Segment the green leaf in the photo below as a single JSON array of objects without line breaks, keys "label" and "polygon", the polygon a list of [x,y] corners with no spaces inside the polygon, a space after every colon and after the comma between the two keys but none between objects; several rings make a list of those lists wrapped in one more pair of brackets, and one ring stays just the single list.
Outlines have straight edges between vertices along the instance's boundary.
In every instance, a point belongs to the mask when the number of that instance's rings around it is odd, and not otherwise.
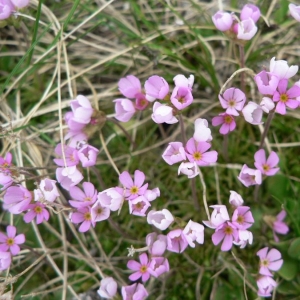
[{"label": "green leaf", "polygon": [[288,254],[293,258],[300,259],[300,238],[296,238],[291,244],[288,250]]},{"label": "green leaf", "polygon": [[299,285],[298,285],[294,282],[283,281],[277,288],[277,290],[280,294],[289,295],[299,295],[300,289]]},{"label": "green leaf", "polygon": [[284,261],[283,265],[279,271],[278,272],[279,275],[286,280],[289,281],[293,279],[294,279],[298,272],[298,266],[299,262],[293,259],[286,258]]}]

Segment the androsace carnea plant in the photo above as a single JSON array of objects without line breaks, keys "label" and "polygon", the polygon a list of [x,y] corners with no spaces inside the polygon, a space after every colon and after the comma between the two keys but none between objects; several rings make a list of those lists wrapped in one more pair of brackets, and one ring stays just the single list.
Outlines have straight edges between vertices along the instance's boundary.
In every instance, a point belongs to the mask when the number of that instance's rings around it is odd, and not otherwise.
[{"label": "androsace carnea plant", "polygon": [[299,146],[300,90],[298,38],[300,15],[300,7],[297,3],[254,1],[235,6],[236,1],[147,1],[52,1],[0,0],[1,54],[0,103],[1,107],[0,190],[1,209],[0,238],[0,298],[7,299],[220,299],[296,299],[300,292],[299,264],[300,226],[298,215],[300,208],[298,198],[300,187]]}]

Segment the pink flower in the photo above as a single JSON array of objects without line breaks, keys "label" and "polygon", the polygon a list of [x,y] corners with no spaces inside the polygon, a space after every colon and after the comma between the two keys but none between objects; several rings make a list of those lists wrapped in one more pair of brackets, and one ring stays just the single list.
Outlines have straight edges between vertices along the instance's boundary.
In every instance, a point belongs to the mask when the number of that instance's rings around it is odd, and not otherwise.
[{"label": "pink flower", "polygon": [[191,220],[190,219],[188,223],[185,227],[183,231],[183,233],[190,247],[195,247],[195,245],[194,241],[195,241],[200,244],[203,244],[204,242],[204,226],[196,222],[194,222]]},{"label": "pink flower", "polygon": [[9,252],[0,252],[0,271],[3,271],[9,268],[11,263],[11,253]]},{"label": "pink flower", "polygon": [[9,174],[11,174],[10,168],[11,166],[12,158],[12,154],[10,152],[6,153],[6,154],[5,158],[4,158],[0,156],[0,173]]},{"label": "pink flower", "polygon": [[263,97],[261,102],[260,105],[263,111],[267,113],[268,113],[272,110],[274,109],[275,105],[275,103],[273,102],[271,98],[267,97]]},{"label": "pink flower", "polygon": [[188,242],[182,229],[176,229],[171,231],[167,234],[168,244],[167,249],[172,252],[181,253],[187,248],[188,244]]},{"label": "pink flower", "polygon": [[54,202],[59,195],[59,193],[55,184],[57,182],[54,180],[50,180],[52,179],[44,178],[46,179],[42,179],[39,185],[39,188],[43,195],[45,200],[50,202]]},{"label": "pink flower", "polygon": [[288,79],[281,79],[278,85],[278,91],[275,92],[273,96],[273,101],[279,103],[277,103],[275,111],[282,115],[286,115],[286,106],[292,109],[293,109],[297,108],[299,103],[296,99],[296,98],[300,96],[300,87],[296,85],[292,86],[291,88],[287,90],[288,83]]},{"label": "pink flower", "polygon": [[216,162],[218,157],[218,153],[215,151],[211,151],[207,152],[207,151],[211,146],[211,144],[206,142],[198,142],[193,139],[195,138],[190,138],[192,139],[189,139],[186,145],[186,153],[187,157],[190,162],[194,162],[199,166],[207,166],[211,164]]},{"label": "pink flower", "polygon": [[273,223],[272,225],[273,229],[274,240],[277,242],[279,242],[279,239],[276,234],[277,233],[284,235],[288,233],[289,232],[289,228],[287,224],[284,222],[282,221],[285,219],[286,215],[286,211],[282,210],[276,217],[276,219]]},{"label": "pink flower", "polygon": [[135,113],[136,110],[135,109],[133,102],[130,100],[122,98],[123,99],[116,99],[112,102],[115,102],[115,111],[116,113],[115,118],[120,121],[123,122],[128,122],[132,117]]},{"label": "pink flower", "polygon": [[222,225],[227,221],[230,220],[229,215],[227,209],[225,205],[213,205],[209,207],[211,207],[214,209],[211,215],[210,221],[203,221],[203,222],[207,227],[215,229]]},{"label": "pink flower", "polygon": [[245,4],[242,9],[240,14],[240,18],[241,20],[245,20],[249,18],[250,18],[256,23],[260,17],[261,13],[260,14],[260,10],[256,5],[250,4]]},{"label": "pink flower", "polygon": [[288,66],[287,61],[283,60],[275,60],[275,57],[273,57],[270,62],[270,72],[277,76],[278,76],[279,80],[284,79],[288,79],[294,76],[298,71],[298,66],[294,65],[293,65],[290,67]]},{"label": "pink flower", "polygon": [[87,124],[90,123],[92,114],[93,114],[93,109],[90,102],[86,97],[82,95],[78,95],[75,99],[76,100],[72,100],[70,104],[72,109],[73,115],[74,113],[72,120],[79,123],[83,124]]},{"label": "pink flower", "polygon": [[164,209],[160,211],[156,211],[152,210],[148,213],[147,218],[147,220],[148,224],[152,225],[161,230],[163,230],[167,229],[174,220],[174,218],[170,211],[166,209]]},{"label": "pink flower", "polygon": [[227,221],[218,227],[216,228],[215,232],[212,236],[212,241],[214,245],[217,245],[223,240],[221,247],[222,252],[223,251],[228,251],[232,248],[233,242],[238,240],[238,231],[236,227],[231,223]]},{"label": "pink flower", "polygon": [[181,173],[187,175],[189,179],[190,178],[193,178],[199,174],[198,166],[197,166],[196,162],[182,162],[179,167],[178,170],[178,176]]},{"label": "pink flower", "polygon": [[283,261],[281,258],[281,254],[278,250],[273,248],[268,251],[268,247],[265,247],[257,252],[257,256],[259,256],[260,260],[260,267],[259,272],[261,275],[272,276],[274,275],[269,271],[278,271],[281,267],[283,263]]},{"label": "pink flower", "polygon": [[112,211],[116,211],[119,210],[124,200],[123,193],[123,189],[117,188],[110,188],[103,191],[99,193],[98,194],[97,198],[100,202],[102,206],[107,207]]},{"label": "pink flower", "polygon": [[91,207],[87,206],[89,207],[84,207],[77,209],[77,211],[70,214],[70,219],[72,223],[77,224],[81,223],[79,230],[81,232],[85,232],[89,230],[91,226],[95,227],[95,221],[92,220],[91,209]]},{"label": "pink flower", "polygon": [[8,187],[4,196],[3,197],[3,208],[13,214],[19,214],[27,209],[28,206],[32,199],[32,193],[29,191],[24,187],[20,185],[16,186],[12,186]]},{"label": "pink flower", "polygon": [[106,277],[101,280],[100,287],[97,292],[99,295],[99,296],[104,298],[111,299],[116,295],[117,291],[117,284],[115,280],[111,277]]},{"label": "pink flower", "polygon": [[258,29],[254,22],[251,18],[247,18],[249,19],[243,20],[239,23],[237,23],[237,38],[241,40],[249,40],[253,38],[256,33]]},{"label": "pink flower", "polygon": [[129,75],[124,78],[121,78],[119,82],[118,81],[118,86],[120,91],[125,97],[130,98],[136,98],[137,93],[141,93],[141,85],[140,80],[136,77],[132,75]]},{"label": "pink flower", "polygon": [[271,293],[273,290],[277,285],[276,281],[271,277],[269,276],[262,276],[257,280],[258,292],[258,296],[263,297],[271,297]]},{"label": "pink flower", "polygon": [[217,13],[212,16],[212,20],[216,28],[221,31],[226,31],[230,29],[233,23],[233,19],[232,15],[226,12],[220,11],[217,12]]},{"label": "pink flower", "polygon": [[260,170],[253,169],[249,168],[246,164],[244,164],[238,178],[246,187],[248,187],[252,185],[260,185],[262,181],[262,174]]},{"label": "pink flower", "polygon": [[232,131],[236,128],[236,124],[234,119],[232,115],[228,115],[227,113],[222,113],[212,119],[212,125],[214,126],[218,126],[222,124],[222,125],[219,131],[221,134],[225,135]]},{"label": "pink flower", "polygon": [[237,228],[240,230],[245,230],[252,226],[254,222],[254,219],[250,210],[250,207],[246,206],[238,206],[235,210],[232,216],[232,224]]},{"label": "pink flower", "polygon": [[5,252],[10,251],[12,255],[16,255],[20,252],[20,248],[19,245],[24,243],[25,241],[25,236],[24,234],[20,234],[16,236],[16,227],[14,226],[8,225],[6,228],[7,235],[3,234],[5,233],[0,232],[0,252]]},{"label": "pink flower", "polygon": [[166,149],[162,155],[162,157],[165,161],[167,163],[170,165],[172,165],[178,162],[180,162],[186,160],[186,154],[182,143],[180,142],[171,142]]},{"label": "pink flower", "polygon": [[261,72],[257,74],[254,78],[260,93],[264,95],[273,95],[277,88],[279,81],[279,77],[273,73],[271,72],[261,71]]},{"label": "pink flower", "polygon": [[110,214],[110,210],[108,207],[104,207],[98,199],[93,205],[91,209],[91,217],[92,223],[99,222],[100,222],[109,218]]},{"label": "pink flower", "polygon": [[169,86],[165,79],[164,78],[157,75],[156,75],[149,77],[146,81],[144,86],[145,88],[146,94],[149,96],[157,99],[162,100],[168,95],[169,91]]},{"label": "pink flower", "polygon": [[19,8],[17,9],[23,8],[24,8],[24,7],[29,5],[29,0],[11,0],[11,1],[15,7]]},{"label": "pink flower", "polygon": [[122,294],[123,300],[143,300],[147,298],[148,294],[148,293],[143,284],[139,283],[135,283],[135,284],[128,286],[122,286],[121,292]]},{"label": "pink flower", "polygon": [[193,101],[193,96],[190,88],[181,86],[179,87],[176,86],[173,91],[170,99],[171,99],[172,104],[179,110],[181,110],[185,108],[190,105]]},{"label": "pink flower", "polygon": [[173,115],[173,111],[172,107],[168,106],[169,105],[164,105],[158,102],[155,102],[153,106],[153,113],[151,116],[153,121],[158,124],[165,123],[169,124],[173,124],[178,122],[178,119]]},{"label": "pink flower", "polygon": [[234,191],[230,191],[230,194],[229,203],[236,208],[242,205],[243,205],[244,201],[241,196],[241,195]]},{"label": "pink flower", "polygon": [[208,123],[206,119],[205,119],[197,118],[194,123],[195,127],[195,129],[193,137],[197,142],[209,142],[213,139],[211,135],[211,131],[208,127]]},{"label": "pink flower", "polygon": [[34,204],[29,204],[27,209],[30,210],[24,215],[23,219],[25,223],[29,223],[30,222],[35,218],[36,218],[36,224],[40,224],[41,223],[45,220],[48,221],[50,216],[48,211],[47,211],[46,207],[43,203],[39,202],[35,202]]},{"label": "pink flower", "polygon": [[276,174],[279,170],[279,168],[275,168],[276,165],[277,167],[279,160],[279,158],[277,154],[273,151],[272,150],[267,160],[266,157],[265,150],[263,149],[261,149],[257,151],[254,156],[255,160],[254,164],[257,169],[261,171],[261,173],[268,176],[272,176]]},{"label": "pink flower", "polygon": [[165,273],[169,271],[169,263],[167,258],[161,257],[152,257],[148,268],[149,273],[156,278]]},{"label": "pink flower", "polygon": [[167,247],[167,236],[163,235],[156,235],[158,234],[154,232],[149,234],[146,237],[146,243],[148,247],[148,250],[152,257],[155,256],[162,256],[164,253]]},{"label": "pink flower", "polygon": [[289,6],[289,11],[293,18],[299,22],[300,22],[300,5],[297,6],[297,5],[290,3]]},{"label": "pink flower", "polygon": [[233,244],[240,246],[241,249],[245,248],[248,243],[251,244],[252,244],[253,240],[253,235],[250,231],[246,230],[238,230],[238,239],[232,243],[235,243]]},{"label": "pink flower", "polygon": [[57,168],[56,171],[56,178],[57,180],[64,189],[69,190],[70,188],[71,187],[76,185],[83,179],[83,175],[81,173],[76,167],[77,166],[70,166],[72,167],[61,168]]},{"label": "pink flower", "polygon": [[154,200],[158,197],[160,196],[160,191],[158,187],[156,188],[155,188],[151,190],[149,190],[147,189],[144,194],[144,197],[150,202]]},{"label": "pink flower", "polygon": [[3,20],[9,18],[12,13],[15,9],[14,5],[12,4],[10,0],[0,0],[0,20]]},{"label": "pink flower", "polygon": [[263,114],[263,111],[260,105],[256,104],[255,102],[249,101],[247,105],[243,108],[242,112],[246,121],[254,125],[258,125],[264,123],[262,122],[261,122]]},{"label": "pink flower", "polygon": [[135,272],[129,276],[129,279],[133,281],[135,281],[139,279],[141,276],[143,282],[147,281],[150,277],[150,274],[148,268],[149,268],[149,264],[148,257],[146,253],[142,253],[139,257],[140,263],[137,262],[133,260],[129,260],[127,264],[127,267]]},{"label": "pink flower", "polygon": [[98,149],[90,145],[86,144],[80,148],[78,152],[78,157],[82,165],[82,167],[88,167],[96,165],[97,155],[99,151]]},{"label": "pink flower", "polygon": [[122,172],[119,177],[120,182],[121,182],[126,189],[125,192],[125,197],[129,200],[131,200],[143,195],[147,189],[148,185],[148,183],[147,183],[143,185],[145,179],[145,175],[142,171],[136,170],[134,174],[134,179],[133,181],[130,175],[127,171]]},{"label": "pink flower", "polygon": [[241,111],[243,108],[246,100],[246,96],[245,95],[240,89],[236,88],[229,88],[222,94],[224,95],[219,95],[219,99],[222,107],[226,110],[226,114],[231,115],[237,116],[239,115],[238,111]]},{"label": "pink flower", "polygon": [[188,87],[191,91],[194,81],[194,75],[190,75],[189,78],[187,78],[183,75],[181,74],[177,74],[173,79],[176,87]]},{"label": "pink flower", "polygon": [[147,98],[146,100],[146,96],[143,94],[137,94],[136,97],[135,108],[138,110],[146,110],[144,109],[148,106],[149,102]]},{"label": "pink flower", "polygon": [[53,159],[54,162],[59,166],[65,167],[70,166],[74,166],[78,164],[79,162],[78,152],[77,149],[71,147],[66,145],[63,145],[63,148],[61,143],[59,143],[56,147],[55,149],[55,153],[60,156],[63,156],[63,151],[65,156],[66,162],[66,166],[63,158],[57,159]]},{"label": "pink flower", "polygon": [[4,191],[6,189],[10,186],[11,186],[14,181],[12,177],[9,175],[5,173],[2,173],[0,170],[0,191]]},{"label": "pink flower", "polygon": [[71,197],[74,200],[69,200],[69,202],[72,207],[79,208],[90,206],[96,201],[97,197],[97,191],[92,183],[88,182],[85,182],[82,184],[84,192],[79,188],[76,186],[71,186],[69,190]]},{"label": "pink flower", "polygon": [[146,216],[146,212],[147,210],[151,205],[144,195],[140,196],[131,200],[129,200],[129,208],[130,214],[136,215],[139,216]]}]

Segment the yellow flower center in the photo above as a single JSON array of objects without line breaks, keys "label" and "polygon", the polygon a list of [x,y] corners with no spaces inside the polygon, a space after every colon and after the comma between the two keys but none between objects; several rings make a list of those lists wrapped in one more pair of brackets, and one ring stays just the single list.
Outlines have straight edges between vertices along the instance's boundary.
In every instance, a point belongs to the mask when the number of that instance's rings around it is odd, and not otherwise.
[{"label": "yellow flower center", "polygon": [[262,260],[261,261],[261,266],[268,267],[269,263],[269,260],[268,259],[264,259]]},{"label": "yellow flower center", "polygon": [[147,271],[147,266],[144,265],[140,267],[140,272],[142,273],[146,273]]},{"label": "yellow flower center", "polygon": [[193,157],[196,161],[201,160],[202,156],[202,154],[201,153],[197,151],[197,153],[196,151],[193,155]]},{"label": "yellow flower center", "polygon": [[9,246],[13,246],[15,243],[13,238],[8,238],[6,241],[7,245]]},{"label": "yellow flower center", "polygon": [[288,101],[288,95],[286,94],[281,94],[280,97],[280,101],[284,103]]},{"label": "yellow flower center", "polygon": [[229,124],[232,122],[232,117],[228,115],[224,117],[224,123]]},{"label": "yellow flower center", "polygon": [[244,217],[245,216],[240,215],[237,217],[237,221],[239,224],[243,224],[245,220]]},{"label": "yellow flower center", "polygon": [[139,190],[137,186],[134,186],[130,188],[130,193],[134,195],[138,193]]},{"label": "yellow flower center", "polygon": [[233,231],[233,229],[229,226],[228,226],[224,229],[224,233],[227,235],[232,235]]},{"label": "yellow flower center", "polygon": [[229,107],[234,107],[236,102],[235,101],[234,99],[230,99],[228,102]]},{"label": "yellow flower center", "polygon": [[269,165],[265,164],[264,163],[262,167],[265,172],[269,171],[270,169]]},{"label": "yellow flower center", "polygon": [[41,214],[43,211],[43,210],[41,206],[37,206],[34,208],[34,212],[37,214]]},{"label": "yellow flower center", "polygon": [[91,220],[91,216],[90,212],[86,212],[84,215],[84,219],[87,221],[90,221]]}]

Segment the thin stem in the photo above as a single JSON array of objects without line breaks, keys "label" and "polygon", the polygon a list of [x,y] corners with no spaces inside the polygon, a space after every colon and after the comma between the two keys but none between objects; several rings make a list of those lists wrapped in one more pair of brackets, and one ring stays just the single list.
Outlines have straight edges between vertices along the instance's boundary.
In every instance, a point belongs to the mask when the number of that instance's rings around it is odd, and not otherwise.
[{"label": "thin stem", "polygon": [[204,180],[203,175],[200,168],[198,166],[199,176],[201,183],[203,191],[203,202],[207,216],[209,221],[210,221],[210,216],[208,207],[207,203],[206,194],[206,185]]},{"label": "thin stem", "polygon": [[261,139],[259,149],[263,148],[263,147],[265,140],[266,137],[270,127],[270,125],[275,113],[275,110],[274,110],[270,112],[267,119],[266,123]]},{"label": "thin stem", "polygon": [[181,114],[178,115],[180,126],[182,138],[182,143],[185,144],[186,144],[186,136],[185,132],[183,119]]},{"label": "thin stem", "polygon": [[[244,46],[240,45],[239,46],[240,58],[240,62],[241,68],[244,68],[245,66],[245,59],[244,50]],[[241,89],[244,93],[245,91],[245,74],[243,71],[241,74]]]}]

